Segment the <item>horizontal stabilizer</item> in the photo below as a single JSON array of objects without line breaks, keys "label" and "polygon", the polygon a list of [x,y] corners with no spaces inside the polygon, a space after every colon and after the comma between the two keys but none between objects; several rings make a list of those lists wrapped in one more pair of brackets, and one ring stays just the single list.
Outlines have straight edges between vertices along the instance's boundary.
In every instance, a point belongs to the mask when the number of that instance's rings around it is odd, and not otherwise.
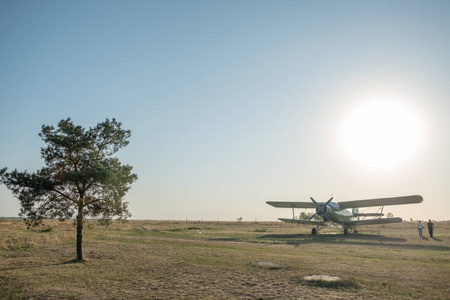
[{"label": "horizontal stabilizer", "polygon": [[338,202],[340,209],[356,208],[363,207],[385,206],[406,204],[421,203],[423,200],[422,196],[418,195],[413,195],[411,196],[403,196],[397,197],[383,198],[364,200],[356,200],[352,201]]},{"label": "horizontal stabilizer", "polygon": [[397,223],[402,222],[402,218],[396,217],[392,218],[372,219],[363,220],[351,221],[343,222],[345,225],[350,226],[356,226],[367,225],[380,224],[393,223]]},{"label": "horizontal stabilizer", "polygon": [[314,209],[317,207],[311,202],[296,202],[276,201],[267,201],[266,203],[274,207],[281,208],[310,208]]},{"label": "horizontal stabilizer", "polygon": [[283,218],[279,218],[278,220],[288,223],[308,224],[313,225],[322,225],[326,224],[326,222],[318,221],[293,219]]}]

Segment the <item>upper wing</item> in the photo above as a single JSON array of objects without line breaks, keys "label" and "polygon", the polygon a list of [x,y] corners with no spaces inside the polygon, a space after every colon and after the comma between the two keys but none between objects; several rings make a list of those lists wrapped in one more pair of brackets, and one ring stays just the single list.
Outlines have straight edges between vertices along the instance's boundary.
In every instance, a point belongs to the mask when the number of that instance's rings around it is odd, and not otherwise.
[{"label": "upper wing", "polygon": [[279,220],[288,223],[295,223],[306,224],[319,225],[323,225],[327,223],[325,222],[320,221],[304,220],[294,219],[282,218],[277,219]]},{"label": "upper wing", "polygon": [[315,209],[316,207],[313,202],[293,202],[273,201],[267,201],[266,203],[272,206],[279,208],[311,208]]},{"label": "upper wing", "polygon": [[347,221],[343,222],[345,225],[350,226],[356,226],[367,225],[378,224],[393,223],[397,223],[402,222],[402,218],[396,217],[395,218],[391,218],[373,219],[360,220],[352,221]]},{"label": "upper wing", "polygon": [[364,200],[356,200],[352,201],[338,202],[338,204],[341,209],[354,208],[365,207],[380,206],[399,205],[404,204],[421,203],[423,200],[422,196],[418,195],[413,195],[411,196],[405,196],[397,197],[383,198]]}]

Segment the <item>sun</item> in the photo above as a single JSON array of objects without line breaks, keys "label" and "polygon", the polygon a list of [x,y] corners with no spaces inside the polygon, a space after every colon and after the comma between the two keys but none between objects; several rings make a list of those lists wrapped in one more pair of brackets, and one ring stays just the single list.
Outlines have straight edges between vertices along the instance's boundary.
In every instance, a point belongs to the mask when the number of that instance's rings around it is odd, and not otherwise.
[{"label": "sun", "polygon": [[377,99],[379,100],[367,102],[357,107],[346,117],[341,129],[341,140],[346,151],[358,164],[370,167],[384,169],[398,166],[402,163],[408,162],[414,155],[417,151],[422,133],[421,127],[417,116],[414,111],[403,104],[390,100]]}]

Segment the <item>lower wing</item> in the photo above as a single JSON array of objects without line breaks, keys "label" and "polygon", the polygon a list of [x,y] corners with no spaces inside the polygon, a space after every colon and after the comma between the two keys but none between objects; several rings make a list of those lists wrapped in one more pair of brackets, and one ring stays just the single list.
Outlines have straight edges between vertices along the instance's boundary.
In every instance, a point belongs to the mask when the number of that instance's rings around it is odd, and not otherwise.
[{"label": "lower wing", "polygon": [[358,226],[365,225],[380,224],[393,223],[397,223],[402,222],[402,218],[396,217],[392,218],[373,219],[361,220],[349,221],[343,222],[343,223],[348,226]]},{"label": "lower wing", "polygon": [[313,225],[323,225],[327,222],[319,221],[301,220],[297,219],[279,218],[278,220],[288,223],[308,224]]}]

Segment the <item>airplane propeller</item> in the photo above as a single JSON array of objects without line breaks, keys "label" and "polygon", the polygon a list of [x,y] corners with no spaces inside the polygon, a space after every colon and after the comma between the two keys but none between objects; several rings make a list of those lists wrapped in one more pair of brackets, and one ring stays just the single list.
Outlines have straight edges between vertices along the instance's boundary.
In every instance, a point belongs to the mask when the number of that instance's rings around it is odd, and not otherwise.
[{"label": "airplane propeller", "polygon": [[315,213],[311,216],[309,220],[313,219],[316,215],[317,214],[322,217],[325,221],[329,221],[330,219],[330,218],[327,213],[327,208],[328,204],[332,201],[333,197],[332,197],[325,203],[317,203],[311,196],[310,198],[316,207],[316,213]]}]

